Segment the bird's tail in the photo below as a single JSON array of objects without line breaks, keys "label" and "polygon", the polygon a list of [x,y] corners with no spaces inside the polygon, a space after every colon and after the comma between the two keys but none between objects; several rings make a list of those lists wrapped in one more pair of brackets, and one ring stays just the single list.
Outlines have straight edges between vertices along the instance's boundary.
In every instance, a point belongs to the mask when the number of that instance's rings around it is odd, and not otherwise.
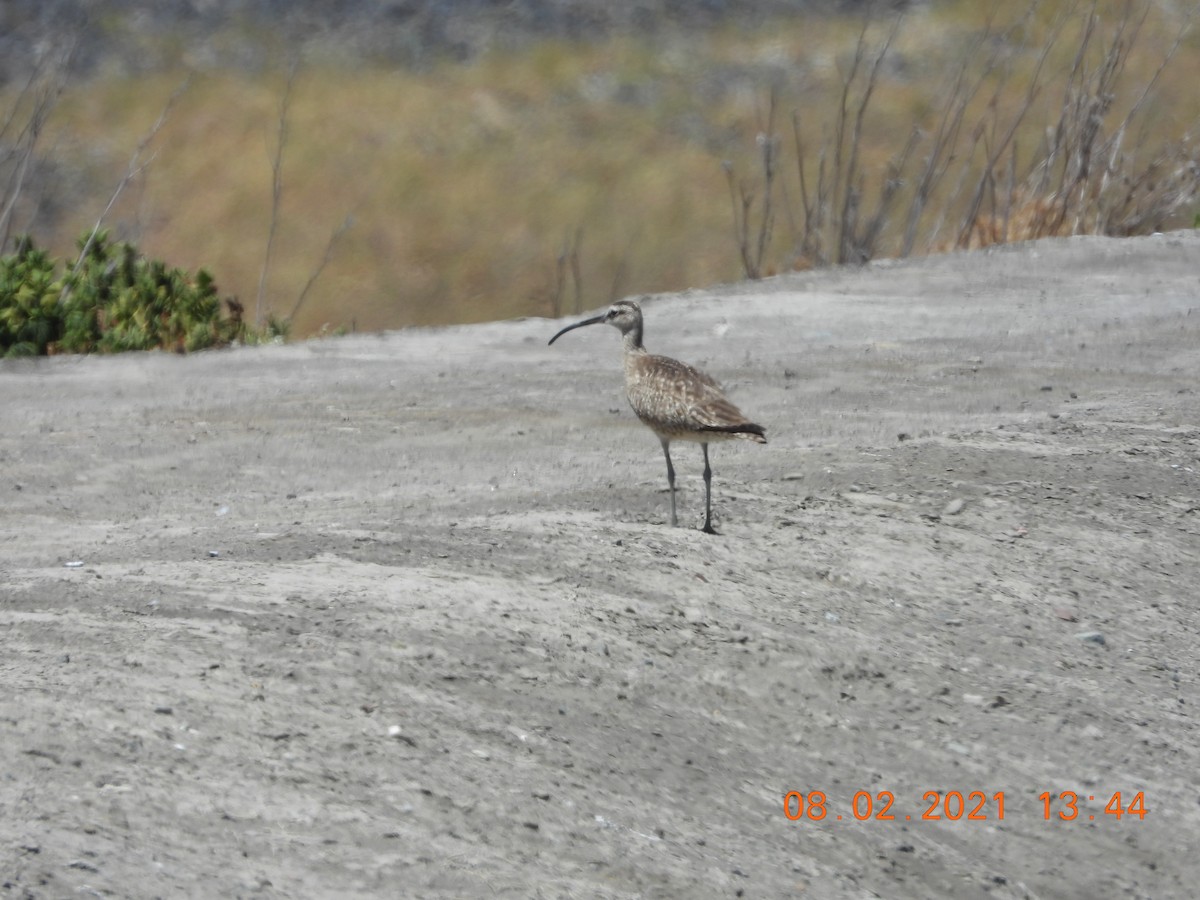
[{"label": "bird's tail", "polygon": [[731,434],[741,436],[759,443],[767,443],[764,427],[756,424],[747,422],[733,425],[713,425],[705,427],[705,431]]}]

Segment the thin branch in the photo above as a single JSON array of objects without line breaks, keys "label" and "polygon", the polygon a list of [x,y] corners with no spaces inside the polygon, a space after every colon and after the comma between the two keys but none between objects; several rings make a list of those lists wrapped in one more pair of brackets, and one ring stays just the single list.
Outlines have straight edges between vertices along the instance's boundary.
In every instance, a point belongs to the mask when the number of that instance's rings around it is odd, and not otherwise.
[{"label": "thin branch", "polygon": [[[1039,53],[1022,102],[1003,136],[988,148],[980,179],[963,218],[955,246],[965,247],[975,223],[996,164],[1013,139],[1020,124],[1025,118],[1042,88],[1041,77],[1045,65],[1065,26],[1068,10],[1052,28]],[[1000,87],[987,108],[993,111],[991,121],[994,128],[996,121],[994,111],[996,107]]]},{"label": "thin branch", "polygon": [[575,313],[581,312],[583,303],[583,284],[580,249],[583,237],[583,226],[578,226],[573,235],[565,235],[561,249],[556,258],[555,277],[555,291],[552,301],[552,311],[555,318],[561,317],[563,310],[563,302],[566,292],[567,271],[571,271],[575,300]]},{"label": "thin branch", "polygon": [[[888,33],[873,62],[857,111],[850,146],[850,156],[846,170],[847,183],[858,174],[858,160],[865,115],[878,82],[881,67],[900,28],[904,17],[902,13],[896,16]],[[852,214],[851,192],[847,191],[843,202],[841,228],[841,238],[839,242],[839,262],[863,262],[855,233],[857,213]],[[856,210],[859,191],[853,195]]]},{"label": "thin branch", "polygon": [[583,227],[579,226],[576,231],[572,251],[569,258],[573,284],[575,301],[575,313],[580,314],[583,309],[583,282],[581,264],[581,249],[583,237]]},{"label": "thin branch", "polygon": [[773,85],[770,94],[766,130],[758,136],[761,143],[761,156],[763,172],[763,199],[754,264],[755,273],[760,277],[762,273],[762,265],[773,229],[774,214],[773,209],[773,186],[775,178],[775,151],[777,144],[775,132],[775,121],[778,102],[778,87]]},{"label": "thin branch", "polygon": [[139,142],[130,158],[126,171],[82,246],[69,278],[65,279],[60,302],[69,296],[71,284],[83,265],[109,213],[126,187],[151,164],[157,155],[157,151],[143,160],[143,155],[148,147],[168,120],[170,112],[177,101],[190,86],[190,78],[184,81],[172,92],[155,122]]},{"label": "thin branch", "polygon": [[[849,72],[843,76],[842,88],[835,122],[833,142],[833,167],[831,192],[833,209],[842,211],[834,227],[840,234],[844,234],[845,225],[843,217],[849,206],[849,196],[852,191],[850,180],[852,174],[843,167],[843,157],[846,123],[848,112],[849,96],[866,52],[867,36],[870,23],[868,17],[864,16],[862,27],[859,34]],[[841,261],[842,253],[841,242],[839,239],[838,260]]]},{"label": "thin branch", "polygon": [[738,248],[744,272],[747,278],[752,278],[750,272],[751,268],[747,251],[746,227],[743,218],[744,204],[739,208],[737,183],[732,162],[726,159],[721,165],[729,187],[734,241]]},{"label": "thin branch", "polygon": [[347,214],[342,223],[333,230],[326,245],[321,261],[310,276],[299,295],[288,319],[293,321],[305,301],[309,292],[332,258],[333,252],[337,244],[354,223],[354,214]]},{"label": "thin branch", "polygon": [[[906,258],[912,254],[916,242],[918,226],[935,187],[940,184],[954,157],[954,152],[958,145],[964,120],[971,104],[986,80],[996,68],[1001,47],[1005,45],[1005,41],[995,41],[995,16],[1001,3],[997,0],[990,10],[983,26],[964,49],[954,78],[941,100],[940,107],[942,112],[920,175],[917,180],[909,206],[899,255]],[[990,46],[990,50],[973,79],[968,83],[968,70],[984,48]]]},{"label": "thin branch", "polygon": [[16,160],[4,191],[0,213],[0,248],[7,246],[17,205],[24,192],[26,180],[33,166],[39,139],[46,121],[66,86],[71,61],[78,43],[77,38],[55,59],[50,74],[45,74],[41,63],[33,69],[17,96],[0,129],[0,148],[6,144],[5,137],[13,127],[19,113],[32,97],[32,107],[20,128],[20,132],[5,155],[4,164]]},{"label": "thin branch", "polygon": [[[1136,100],[1129,109],[1104,150],[1107,159],[1097,196],[1103,196],[1106,192],[1113,174],[1117,171],[1117,166],[1120,150],[1129,127],[1157,85],[1165,69],[1174,58],[1183,41],[1191,29],[1192,19],[1200,10],[1200,6],[1194,6],[1181,25],[1170,48]],[[1100,233],[1108,233],[1107,210],[1100,210],[1095,229]]]},{"label": "thin branch", "polygon": [[283,94],[279,106],[277,130],[277,141],[274,154],[271,160],[272,170],[272,201],[267,241],[256,295],[255,312],[255,324],[261,326],[262,321],[262,309],[279,221],[279,212],[283,186],[282,179],[283,157],[288,138],[289,114],[292,92],[299,65],[294,59],[289,68]]},{"label": "thin branch", "polygon": [[569,248],[569,240],[564,238],[563,244],[555,260],[555,289],[551,304],[552,310],[552,318],[559,318],[562,314],[562,302],[565,292],[566,273]]}]

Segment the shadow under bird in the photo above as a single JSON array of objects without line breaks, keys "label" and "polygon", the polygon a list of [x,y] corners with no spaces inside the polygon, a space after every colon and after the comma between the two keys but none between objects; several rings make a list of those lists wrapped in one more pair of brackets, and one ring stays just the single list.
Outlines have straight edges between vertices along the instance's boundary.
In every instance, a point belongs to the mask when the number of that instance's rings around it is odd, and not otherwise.
[{"label": "shadow under bird", "polygon": [[622,333],[625,388],[630,405],[638,418],[658,436],[665,454],[671,502],[671,525],[677,526],[674,470],[669,449],[671,441],[690,441],[700,443],[704,453],[705,511],[704,532],[713,534],[711,503],[711,470],[708,453],[709,442],[739,438],[766,444],[764,427],[750,421],[724,395],[719,385],[703,372],[675,359],[648,353],[643,345],[643,314],[638,302],[619,299],[603,314],[565,327],[549,340],[550,345],[568,331],[595,324],[610,324]]}]

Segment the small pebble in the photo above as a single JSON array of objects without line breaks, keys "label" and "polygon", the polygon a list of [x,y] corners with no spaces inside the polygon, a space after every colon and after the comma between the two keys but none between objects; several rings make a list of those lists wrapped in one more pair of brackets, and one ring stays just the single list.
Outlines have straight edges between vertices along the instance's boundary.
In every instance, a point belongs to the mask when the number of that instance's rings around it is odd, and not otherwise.
[{"label": "small pebble", "polygon": [[1092,643],[1102,646],[1106,645],[1106,640],[1104,634],[1098,631],[1086,631],[1075,634],[1075,638],[1085,642]]}]

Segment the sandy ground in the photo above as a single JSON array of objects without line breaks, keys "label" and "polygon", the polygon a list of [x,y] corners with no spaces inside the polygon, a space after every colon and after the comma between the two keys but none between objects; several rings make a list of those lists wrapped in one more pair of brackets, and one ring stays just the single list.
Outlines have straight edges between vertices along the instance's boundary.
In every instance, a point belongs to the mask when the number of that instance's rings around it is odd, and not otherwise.
[{"label": "sandy ground", "polygon": [[713,446],[718,537],[703,535],[700,448],[678,445],[681,528],[671,528],[662,451],[624,404],[616,332],[592,327],[545,346],[562,322],[528,320],[173,357],[61,358],[0,364],[0,897],[444,897],[1193,898],[1200,817],[1197,644],[1200,633],[1200,235],[1177,234],[1132,240],[1073,239],[701,291],[647,302],[647,346],[705,367],[768,433],[770,443]]}]

